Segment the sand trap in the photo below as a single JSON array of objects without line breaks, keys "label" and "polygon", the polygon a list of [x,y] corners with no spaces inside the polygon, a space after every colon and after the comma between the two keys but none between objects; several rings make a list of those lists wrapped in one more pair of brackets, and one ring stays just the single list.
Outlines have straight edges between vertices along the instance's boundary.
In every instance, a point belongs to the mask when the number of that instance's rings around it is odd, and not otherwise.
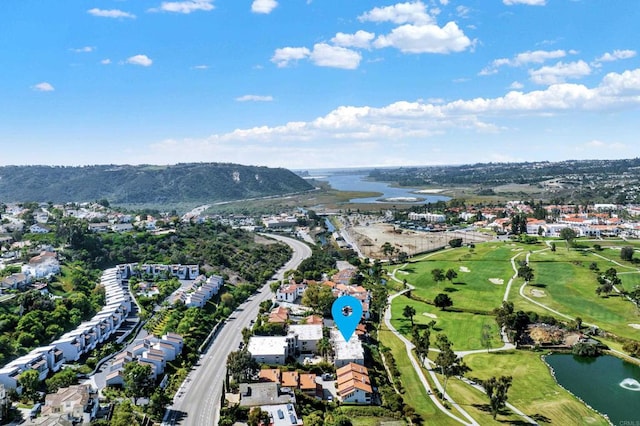
[{"label": "sand trap", "polygon": [[423,315],[428,317],[436,319],[437,317],[436,315],[431,313],[425,312],[424,311]]},{"label": "sand trap", "polygon": [[470,272],[470,269],[468,267],[464,266],[460,266],[459,270],[462,272],[468,272],[466,273]]},{"label": "sand trap", "polygon": [[503,279],[495,278],[491,278],[488,280],[494,284],[499,285],[505,284]]},{"label": "sand trap", "polygon": [[631,327],[635,329],[636,329],[640,330],[640,324],[627,324]]},{"label": "sand trap", "polygon": [[536,289],[531,289],[531,295],[534,297],[538,297],[538,298],[547,296],[546,295],[546,293],[544,291]]}]

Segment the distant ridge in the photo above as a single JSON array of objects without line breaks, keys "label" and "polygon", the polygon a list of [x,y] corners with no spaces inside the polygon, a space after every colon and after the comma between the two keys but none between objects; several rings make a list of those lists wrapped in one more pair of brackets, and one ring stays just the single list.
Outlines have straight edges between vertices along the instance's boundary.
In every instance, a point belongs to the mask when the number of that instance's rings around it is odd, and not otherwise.
[{"label": "distant ridge", "polygon": [[30,201],[55,203],[92,201],[103,199],[115,204],[202,203],[218,202],[281,195],[311,190],[314,186],[287,169],[250,166],[226,163],[184,163],[169,166],[147,165],[100,165],[76,167],[58,166],[0,166],[0,202],[23,202]]}]

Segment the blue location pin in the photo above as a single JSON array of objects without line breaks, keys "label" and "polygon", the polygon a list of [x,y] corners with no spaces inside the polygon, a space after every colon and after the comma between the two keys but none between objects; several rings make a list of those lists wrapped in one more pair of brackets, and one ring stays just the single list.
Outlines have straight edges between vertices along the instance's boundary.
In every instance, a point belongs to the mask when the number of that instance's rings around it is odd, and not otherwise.
[{"label": "blue location pin", "polygon": [[346,341],[350,339],[358,325],[362,316],[363,310],[362,303],[355,297],[346,295],[337,298],[332,305],[332,316],[340,332]]}]

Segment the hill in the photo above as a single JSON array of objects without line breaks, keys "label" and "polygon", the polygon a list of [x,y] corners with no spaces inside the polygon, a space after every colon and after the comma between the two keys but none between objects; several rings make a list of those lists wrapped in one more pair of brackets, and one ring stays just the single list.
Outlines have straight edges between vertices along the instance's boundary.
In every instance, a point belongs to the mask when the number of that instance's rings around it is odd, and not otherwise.
[{"label": "hill", "polygon": [[54,166],[10,166],[0,167],[0,200],[4,202],[21,202],[30,201],[59,203],[64,202],[79,202],[106,199],[113,204],[144,204],[209,203],[280,195],[311,190],[313,186],[287,169],[240,165],[225,163],[189,163],[166,166],[144,165],[100,165],[76,167]]}]

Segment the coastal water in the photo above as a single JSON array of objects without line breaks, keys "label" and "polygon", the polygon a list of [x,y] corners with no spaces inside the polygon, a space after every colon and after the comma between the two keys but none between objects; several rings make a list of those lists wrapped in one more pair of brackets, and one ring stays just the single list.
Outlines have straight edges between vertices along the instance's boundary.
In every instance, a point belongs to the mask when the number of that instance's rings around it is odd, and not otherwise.
[{"label": "coastal water", "polygon": [[627,424],[640,424],[640,367],[613,356],[606,355],[595,358],[578,357],[570,354],[553,354],[545,357],[545,361],[553,370],[558,383],[598,411],[607,415],[614,425]]},{"label": "coastal water", "polygon": [[[434,203],[441,200],[446,202],[450,197],[434,194],[421,194],[415,193],[416,188],[404,188],[391,187],[387,182],[370,181],[366,180],[368,174],[341,174],[327,173],[320,176],[311,176],[318,180],[328,182],[332,188],[342,191],[353,191],[376,192],[383,194],[375,197],[358,198],[352,199],[349,202],[356,203],[379,203],[383,202],[401,204],[407,203],[412,204],[419,204]],[[402,201],[402,199],[415,199],[415,201]],[[393,201],[383,201],[390,198]]]}]

